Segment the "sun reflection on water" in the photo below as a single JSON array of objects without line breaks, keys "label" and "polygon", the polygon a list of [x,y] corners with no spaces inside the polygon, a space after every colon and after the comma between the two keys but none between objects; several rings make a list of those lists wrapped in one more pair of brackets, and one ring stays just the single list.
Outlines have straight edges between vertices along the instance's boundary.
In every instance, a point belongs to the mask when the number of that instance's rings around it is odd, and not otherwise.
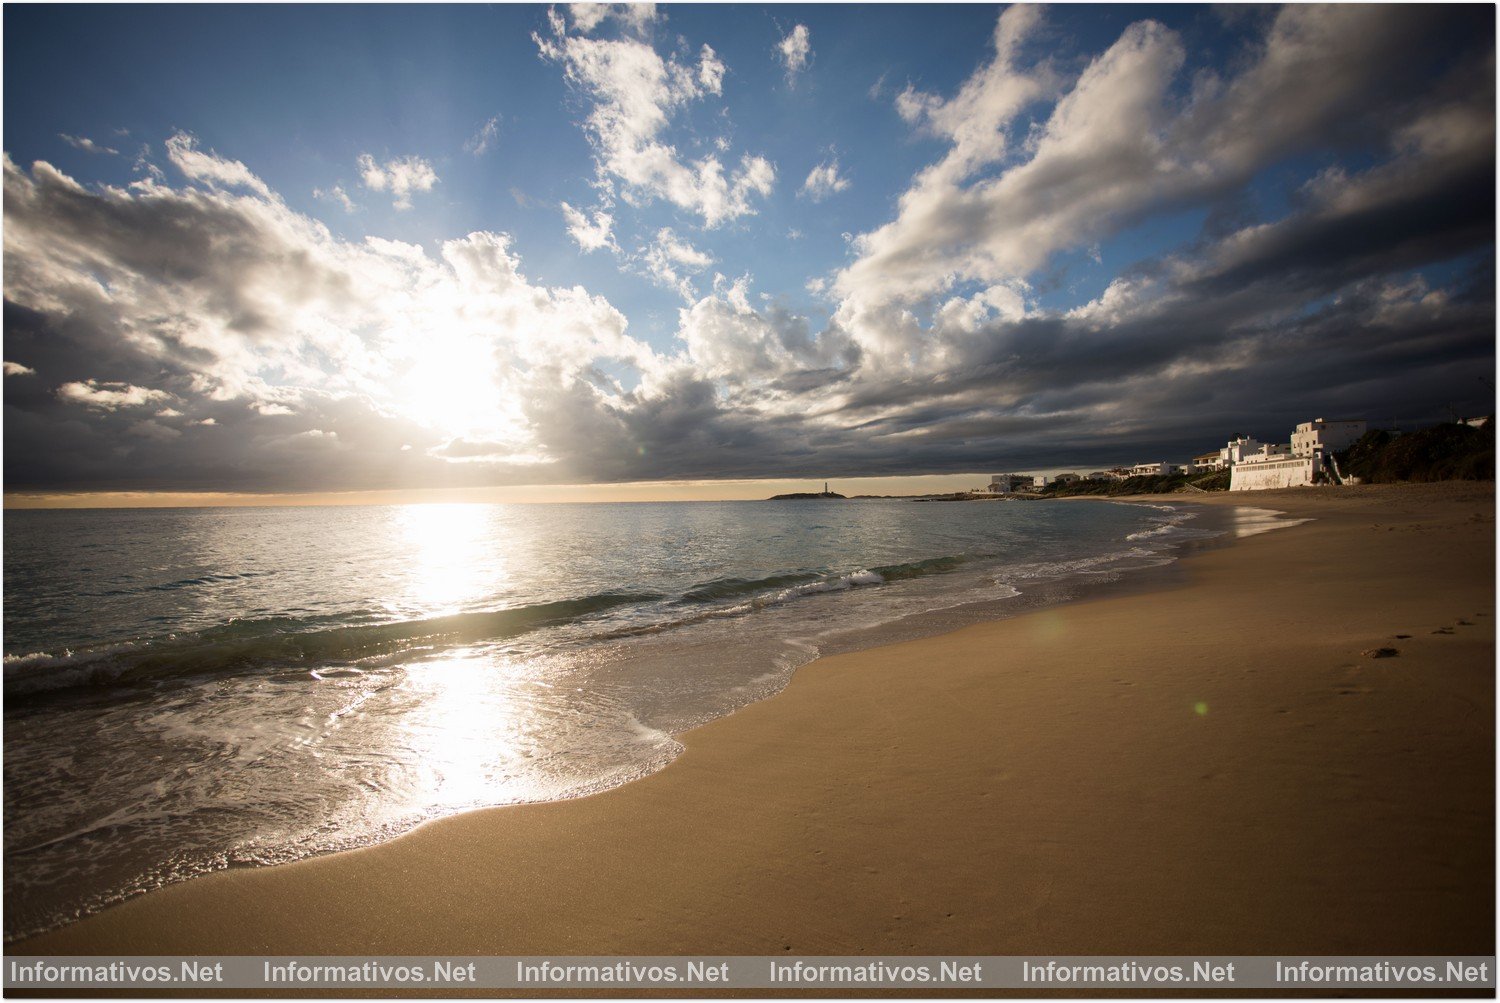
[{"label": "sun reflection on water", "polygon": [[522,669],[486,655],[474,654],[429,661],[410,668],[404,685],[416,705],[402,723],[402,741],[410,747],[420,772],[416,797],[434,808],[449,809],[504,800],[531,800],[538,794],[524,782],[525,760],[529,757],[526,736],[535,732],[530,703],[517,688]]},{"label": "sun reflection on water", "polygon": [[409,549],[410,562],[404,583],[407,601],[435,615],[456,612],[473,603],[502,593],[509,578],[506,556],[499,542],[498,510],[495,506],[463,504],[420,504],[393,509],[393,536],[396,546]]}]

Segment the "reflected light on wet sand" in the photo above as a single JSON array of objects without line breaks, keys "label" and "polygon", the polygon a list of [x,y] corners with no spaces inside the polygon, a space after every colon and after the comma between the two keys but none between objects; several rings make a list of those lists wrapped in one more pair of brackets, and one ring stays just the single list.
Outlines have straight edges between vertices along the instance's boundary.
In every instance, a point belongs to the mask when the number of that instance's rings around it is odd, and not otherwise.
[{"label": "reflected light on wet sand", "polygon": [[1227,509],[1225,528],[1229,534],[1235,538],[1242,538],[1256,535],[1276,529],[1288,528],[1314,520],[1308,518],[1298,519],[1287,519],[1282,512],[1276,510],[1243,506],[1235,506]]}]

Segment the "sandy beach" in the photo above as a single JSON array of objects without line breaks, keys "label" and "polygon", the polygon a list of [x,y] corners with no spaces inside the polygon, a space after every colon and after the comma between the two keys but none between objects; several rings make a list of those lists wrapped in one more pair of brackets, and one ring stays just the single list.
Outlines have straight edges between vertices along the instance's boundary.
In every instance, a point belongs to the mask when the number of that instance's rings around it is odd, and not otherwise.
[{"label": "sandy beach", "polygon": [[1151,591],[1120,592],[926,639],[820,660],[799,671],[784,693],[682,736],[686,751],[663,772],[583,800],[478,811],[430,824],[385,845],[278,867],[229,871],[169,887],[46,935],[9,945],[12,954],[524,955],[717,954],[1490,954],[1494,952],[1494,485],[1450,483],[1171,498],[1175,501],[1265,506],[1314,521],[1189,555]]}]

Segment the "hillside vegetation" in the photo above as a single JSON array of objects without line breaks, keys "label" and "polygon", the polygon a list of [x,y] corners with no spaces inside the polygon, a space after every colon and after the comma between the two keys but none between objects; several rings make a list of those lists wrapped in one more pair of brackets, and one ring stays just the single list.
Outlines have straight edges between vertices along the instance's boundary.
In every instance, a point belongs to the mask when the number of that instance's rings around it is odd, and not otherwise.
[{"label": "hillside vegetation", "polygon": [[1378,430],[1368,432],[1350,448],[1335,457],[1344,473],[1360,478],[1364,483],[1390,483],[1402,481],[1428,482],[1446,480],[1493,480],[1495,471],[1493,421],[1481,429],[1459,424],[1442,424],[1408,434],[1394,435]]},{"label": "hillside vegetation", "polygon": [[1206,491],[1227,490],[1229,485],[1229,471],[1218,471],[1209,473],[1176,474],[1167,476],[1135,476],[1120,480],[1085,480],[1073,482],[1049,484],[1038,493],[1040,497],[1114,496],[1170,493],[1193,488]]}]

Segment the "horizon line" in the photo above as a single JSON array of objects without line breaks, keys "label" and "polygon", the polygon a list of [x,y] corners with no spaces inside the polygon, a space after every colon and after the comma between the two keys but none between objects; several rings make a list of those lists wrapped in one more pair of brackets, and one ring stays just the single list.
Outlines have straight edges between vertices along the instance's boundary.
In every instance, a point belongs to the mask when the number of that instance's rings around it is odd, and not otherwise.
[{"label": "horizon line", "polygon": [[5,490],[3,510],[244,507],[317,507],[422,504],[587,504],[592,503],[766,500],[770,495],[822,489],[825,479],[832,489],[846,494],[907,495],[952,493],[975,487],[975,478],[988,480],[992,473],[973,472],[949,474],[879,475],[837,478],[741,478],[737,479],[638,481],[613,483],[363,489],[344,491],[163,491],[143,490],[59,491]]}]

